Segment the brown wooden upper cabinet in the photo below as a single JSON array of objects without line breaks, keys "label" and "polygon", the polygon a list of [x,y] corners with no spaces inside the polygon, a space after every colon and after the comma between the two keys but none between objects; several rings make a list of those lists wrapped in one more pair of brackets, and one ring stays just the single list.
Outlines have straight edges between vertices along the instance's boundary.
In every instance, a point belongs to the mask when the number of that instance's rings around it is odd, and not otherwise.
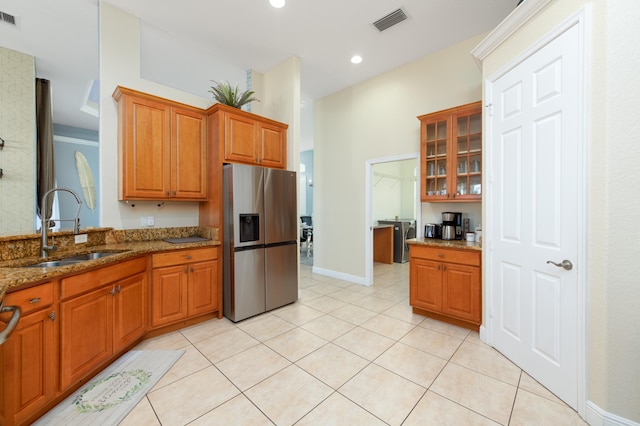
[{"label": "brown wooden upper cabinet", "polygon": [[119,183],[119,200],[165,200],[184,201],[205,200],[207,196],[207,171],[206,122],[203,110],[126,88],[117,87],[113,95],[118,104]]},{"label": "brown wooden upper cabinet", "polygon": [[242,163],[267,167],[284,169],[286,165],[286,137],[288,125],[235,108],[220,104],[216,104],[207,111],[216,122],[214,127],[218,127],[217,135],[219,144],[222,150],[221,155],[222,162]]},{"label": "brown wooden upper cabinet", "polygon": [[481,201],[482,167],[482,110],[481,101],[473,103],[445,110],[424,115],[418,117],[421,123],[420,137],[421,169],[421,179],[420,183],[421,201],[426,202],[446,202]]}]

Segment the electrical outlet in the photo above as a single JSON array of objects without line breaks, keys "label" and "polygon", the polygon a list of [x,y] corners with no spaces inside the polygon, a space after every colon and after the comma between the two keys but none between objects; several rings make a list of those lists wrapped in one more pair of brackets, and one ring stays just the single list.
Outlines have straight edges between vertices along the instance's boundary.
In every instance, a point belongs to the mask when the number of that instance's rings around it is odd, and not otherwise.
[{"label": "electrical outlet", "polygon": [[75,244],[87,243],[88,239],[88,238],[87,234],[77,234],[79,235],[75,235]]},{"label": "electrical outlet", "polygon": [[155,222],[155,220],[154,216],[148,216],[147,221],[147,225],[150,226],[154,226]]},{"label": "electrical outlet", "polygon": [[148,226],[147,216],[143,216],[139,219],[141,219],[141,226],[144,227]]}]

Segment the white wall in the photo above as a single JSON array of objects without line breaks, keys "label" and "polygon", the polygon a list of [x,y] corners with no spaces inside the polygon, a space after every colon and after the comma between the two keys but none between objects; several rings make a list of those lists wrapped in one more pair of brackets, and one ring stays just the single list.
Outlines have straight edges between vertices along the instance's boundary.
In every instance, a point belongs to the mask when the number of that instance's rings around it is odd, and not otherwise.
[{"label": "white wall", "polygon": [[391,219],[399,218],[404,219],[415,219],[416,211],[415,212],[417,194],[413,192],[416,181],[413,170],[417,168],[417,160],[414,159],[375,164],[373,167],[372,198],[372,220]]},{"label": "white wall", "polygon": [[[472,102],[481,99],[481,72],[469,52],[483,37],[478,36],[369,80],[317,101],[314,106],[314,165],[315,169],[314,192],[314,268],[326,270],[357,282],[364,280],[366,273],[365,233],[370,232],[365,220],[365,197],[366,163],[369,160],[419,152],[419,122],[416,116]],[[459,205],[458,211],[467,211],[469,205]]]},{"label": "white wall", "polygon": [[590,48],[587,68],[590,80],[588,90],[588,149],[587,274],[587,400],[600,411],[640,423],[640,361],[640,334],[636,325],[640,323],[640,264],[637,257],[640,252],[640,228],[638,222],[640,203],[640,187],[635,183],[640,157],[640,121],[637,116],[640,109],[640,80],[637,73],[640,68],[640,26],[636,23],[640,12],[640,3],[635,0],[564,0],[550,3],[543,11],[502,45],[483,62],[483,73],[489,76],[584,5],[591,7]]},{"label": "white wall", "polygon": [[35,61],[33,56],[5,48],[0,46],[0,118],[0,136],[5,142],[4,149],[0,150],[0,166],[4,171],[4,177],[0,179],[0,236],[9,235],[31,234],[35,232],[35,160]]}]

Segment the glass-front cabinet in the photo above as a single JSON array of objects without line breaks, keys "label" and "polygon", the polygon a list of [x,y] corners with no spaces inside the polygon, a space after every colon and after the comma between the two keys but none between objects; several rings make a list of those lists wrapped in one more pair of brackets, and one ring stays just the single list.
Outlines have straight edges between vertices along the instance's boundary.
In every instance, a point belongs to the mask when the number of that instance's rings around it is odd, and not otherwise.
[{"label": "glass-front cabinet", "polygon": [[448,201],[477,201],[481,200],[482,168],[482,128],[481,101],[418,117],[421,123],[421,201],[427,202]]}]

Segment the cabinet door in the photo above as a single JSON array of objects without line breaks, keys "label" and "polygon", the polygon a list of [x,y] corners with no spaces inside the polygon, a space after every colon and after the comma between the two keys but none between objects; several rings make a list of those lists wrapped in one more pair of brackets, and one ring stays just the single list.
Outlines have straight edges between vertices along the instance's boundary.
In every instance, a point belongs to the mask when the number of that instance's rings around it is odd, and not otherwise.
[{"label": "cabinet door", "polygon": [[482,145],[482,104],[478,102],[458,109],[452,116],[453,130],[452,128],[451,173],[452,181],[451,185],[452,195],[456,201],[470,200],[475,201],[481,200]]},{"label": "cabinet door", "polygon": [[218,266],[217,261],[208,261],[189,265],[188,312],[188,316],[193,316],[212,312],[218,310],[218,293],[217,288]]},{"label": "cabinet door", "polygon": [[480,268],[469,266],[445,263],[443,266],[443,305],[442,309],[443,313],[455,317],[475,323],[480,325],[481,319]]},{"label": "cabinet door", "polygon": [[450,111],[443,111],[445,112],[430,114],[421,119],[421,201],[446,201],[448,190],[449,157],[451,133],[451,115]]},{"label": "cabinet door", "polygon": [[164,104],[150,100],[126,96],[124,108],[125,113],[119,117],[122,135],[120,136],[121,150],[121,199],[166,199],[171,188],[170,163],[170,107]]},{"label": "cabinet door", "polygon": [[261,147],[260,164],[266,167],[281,168],[286,168],[286,130],[279,127],[263,123],[260,125]]},{"label": "cabinet door", "polygon": [[253,119],[227,112],[225,114],[225,126],[224,157],[224,161],[240,162],[250,164],[258,164],[259,158],[258,145],[259,128],[258,123]]},{"label": "cabinet door", "polygon": [[207,195],[206,138],[206,131],[204,115],[190,110],[172,107],[171,144],[171,198],[186,199],[205,199]]},{"label": "cabinet door", "polygon": [[410,303],[412,306],[437,312],[442,312],[442,278],[441,263],[423,259],[412,258],[410,266]]},{"label": "cabinet door", "polygon": [[147,295],[147,284],[146,273],[141,273],[114,284],[116,289],[116,295],[114,301],[114,326],[113,330],[114,348],[114,352],[128,345],[136,340],[146,332],[147,324],[147,308],[148,304]]},{"label": "cabinet door", "polygon": [[3,411],[7,424],[22,424],[32,415],[55,397],[57,386],[58,356],[55,321],[55,314],[51,307],[43,310],[23,316],[14,332],[1,348],[3,361],[2,366],[2,381],[0,385],[3,389]]},{"label": "cabinet door", "polygon": [[153,273],[151,289],[151,325],[155,327],[172,323],[183,319],[187,317],[187,293],[188,269],[186,265],[154,269]]},{"label": "cabinet door", "polygon": [[113,323],[113,303],[114,295],[110,293],[113,287],[107,286],[84,295],[60,303],[61,350],[61,388],[66,388],[78,382],[97,367],[109,359],[113,352],[113,335],[112,331]]}]

